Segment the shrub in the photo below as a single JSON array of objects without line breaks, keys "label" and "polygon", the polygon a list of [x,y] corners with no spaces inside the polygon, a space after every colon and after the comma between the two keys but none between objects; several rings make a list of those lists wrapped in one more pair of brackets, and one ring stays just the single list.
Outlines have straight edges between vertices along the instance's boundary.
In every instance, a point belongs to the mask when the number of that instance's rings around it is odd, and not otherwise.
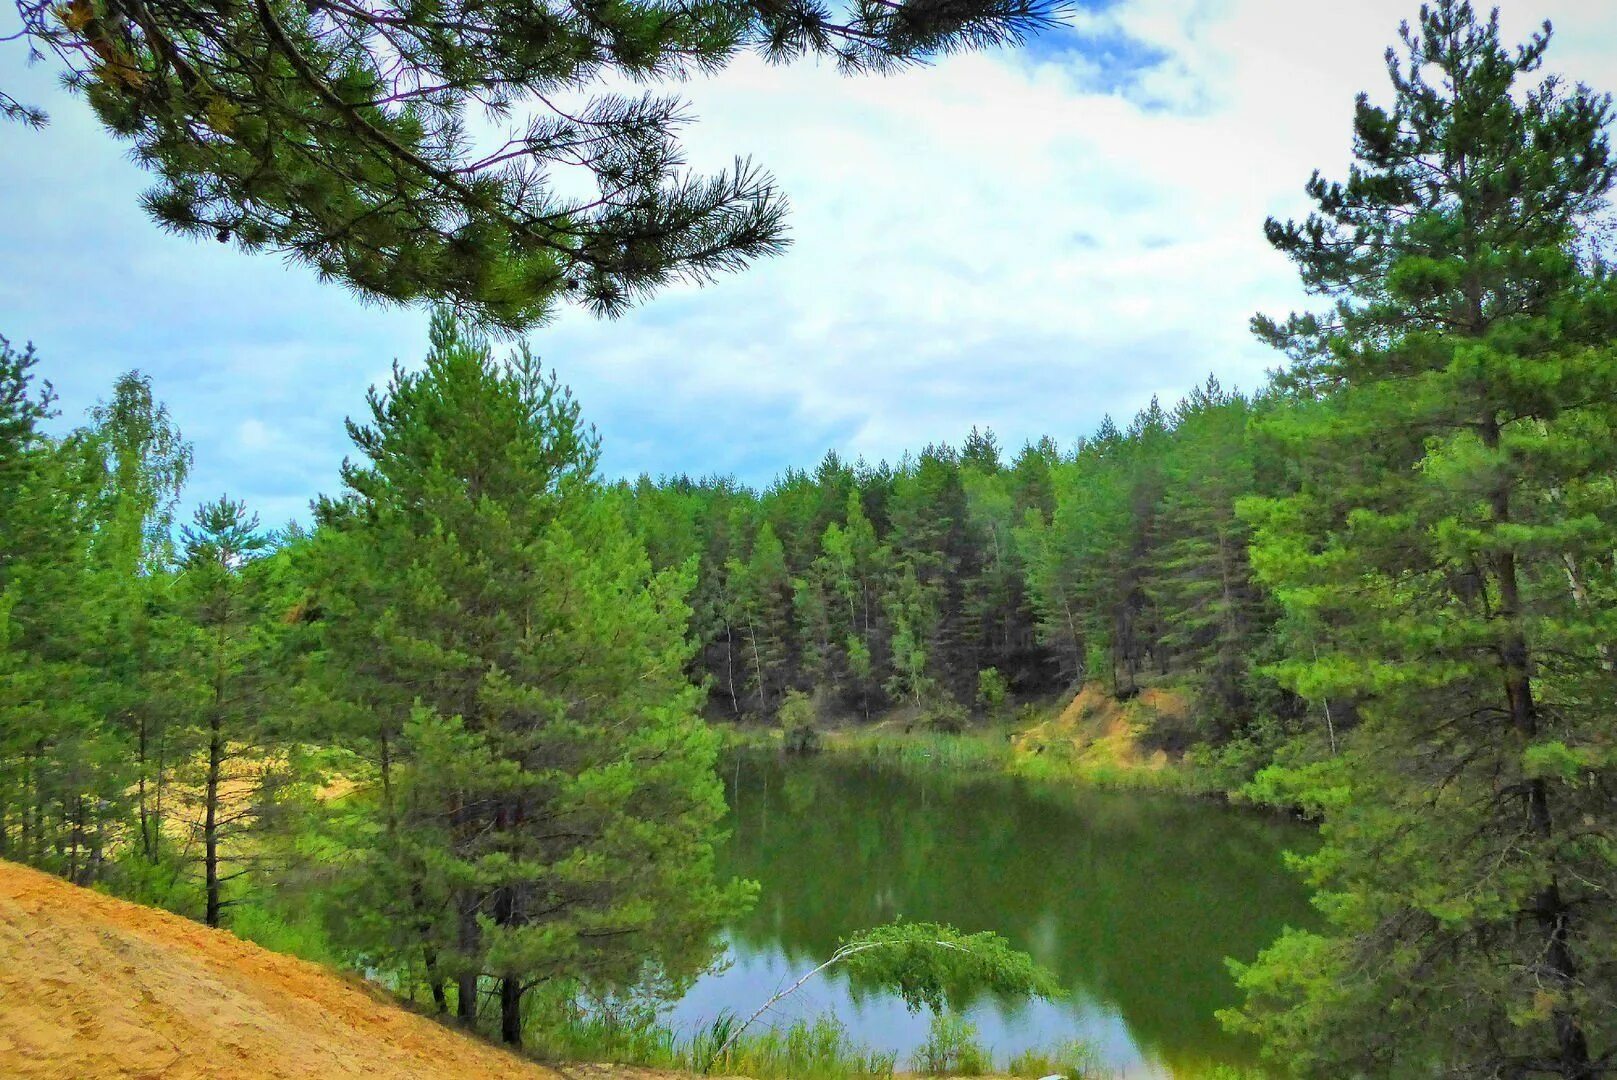
[{"label": "shrub", "polygon": [[938,1012],[932,1018],[927,1039],[912,1055],[911,1063],[916,1071],[929,1075],[978,1076],[989,1071],[989,1056],[978,1043],[976,1027],[963,1017],[947,1012]]},{"label": "shrub", "polygon": [[943,734],[958,734],[966,729],[969,719],[967,710],[952,698],[943,697],[924,708],[919,718],[922,725],[932,732]]},{"label": "shrub", "polygon": [[987,717],[996,721],[1001,718],[1009,695],[1009,687],[1005,678],[994,666],[979,671],[977,698]]},{"label": "shrub", "polygon": [[812,700],[802,692],[794,690],[787,693],[777,711],[777,719],[784,733],[784,749],[790,753],[812,753],[820,748],[821,736],[816,726],[816,709]]},{"label": "shrub", "polygon": [[1116,1075],[1100,1063],[1097,1052],[1090,1044],[1080,1041],[1071,1041],[1049,1049],[1029,1049],[1011,1058],[1007,1066],[1007,1072],[1016,1077],[1040,1078],[1058,1075],[1066,1080],[1103,1080]]}]

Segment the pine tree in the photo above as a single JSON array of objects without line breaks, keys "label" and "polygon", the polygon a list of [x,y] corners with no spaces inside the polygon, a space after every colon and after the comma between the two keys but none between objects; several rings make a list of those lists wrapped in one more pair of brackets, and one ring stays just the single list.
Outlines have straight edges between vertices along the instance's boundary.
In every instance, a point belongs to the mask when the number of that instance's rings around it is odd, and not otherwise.
[{"label": "pine tree", "polygon": [[850,490],[846,497],[844,523],[829,523],[822,538],[822,553],[816,565],[833,598],[828,603],[840,643],[845,675],[862,714],[868,717],[880,688],[873,674],[879,670],[885,655],[884,627],[881,620],[890,552],[880,543],[857,490]]},{"label": "pine tree", "polygon": [[222,497],[199,507],[183,531],[179,605],[188,633],[180,655],[189,679],[189,704],[202,754],[201,773],[192,786],[190,825],[202,848],[204,920],[208,926],[221,926],[224,908],[231,903],[225,886],[251,872],[253,861],[240,844],[263,810],[265,797],[273,791],[274,762],[269,737],[269,695],[276,676],[268,670],[262,632],[265,620],[261,586],[252,571],[270,545],[270,538],[260,530],[258,518],[240,502]]},{"label": "pine tree", "polygon": [[960,462],[962,467],[972,469],[982,474],[992,475],[1001,469],[1000,450],[998,440],[991,428],[980,430],[974,425],[967,434],[960,453]]},{"label": "pine tree", "polygon": [[892,627],[890,650],[892,674],[888,682],[888,692],[915,707],[930,707],[938,704],[938,683],[932,673],[937,665],[931,645],[939,639],[938,627],[941,620],[936,607],[936,592],[919,581],[913,562],[904,562],[887,597],[887,616]]},{"label": "pine tree", "polygon": [[600,989],[635,985],[652,969],[677,980],[712,962],[711,930],[746,901],[746,888],[713,877],[713,840],[725,807],[714,768],[715,742],[696,716],[701,694],[687,679],[688,573],[652,571],[642,542],[595,479],[596,445],[569,396],[524,352],[505,364],[447,313],[437,314],[425,368],[413,374],[398,368],[387,390],[372,395],[370,422],[349,427],[362,459],[344,469],[350,495],[321,507],[322,527],[333,529],[333,565],[316,580],[327,662],[343,677],[325,683],[357,715],[378,711],[377,741],[386,746],[377,822],[360,857],[355,894],[376,907],[348,924],[351,931],[383,933],[355,947],[425,974],[446,1005],[441,982],[453,979],[459,1016],[474,1023],[485,984],[499,995],[501,1036],[521,1041],[523,998],[536,985],[580,982]]},{"label": "pine tree", "polygon": [[1293,616],[1322,633],[1317,649],[1278,666],[1277,675],[1303,697],[1352,697],[1362,721],[1339,757],[1294,781],[1324,819],[1325,848],[1309,862],[1332,932],[1287,935],[1242,975],[1248,1002],[1238,1021],[1265,1036],[1275,1057],[1303,1075],[1552,1076],[1580,1080],[1612,1075],[1617,1047],[1617,859],[1612,854],[1614,757],[1610,735],[1617,680],[1602,652],[1615,626],[1609,590],[1617,359],[1612,347],[1617,290],[1590,248],[1589,224],[1613,186],[1609,98],[1538,73],[1550,39],[1549,26],[1515,51],[1500,43],[1497,16],[1481,20],[1466,2],[1430,3],[1388,61],[1395,93],[1390,109],[1358,99],[1354,166],[1345,182],[1309,181],[1318,210],[1304,223],[1268,223],[1269,239],[1297,263],[1307,287],[1336,301],[1330,316],[1255,321],[1258,331],[1294,355],[1293,381],[1316,399],[1276,416],[1269,433],[1289,449],[1302,478],[1294,495],[1253,505],[1256,570]]},{"label": "pine tree", "polygon": [[783,547],[772,526],[766,522],[759,529],[746,562],[732,561],[729,572],[733,610],[732,619],[741,636],[741,662],[747,673],[744,683],[760,717],[769,717],[788,685],[792,663],[793,627],[792,618],[793,588]]},{"label": "pine tree", "polygon": [[7,854],[85,884],[98,880],[127,814],[130,783],[125,746],[95,699],[99,677],[84,629],[97,623],[96,580],[90,569],[99,493],[104,489],[103,463],[95,441],[80,431],[59,440],[46,436],[39,425],[54,413],[50,386],[33,384],[34,350],[18,352],[0,337],[0,509],[5,515],[0,535],[0,845]]},{"label": "pine tree", "polygon": [[[947,691],[958,701],[972,700],[982,646],[982,627],[967,601],[982,572],[984,547],[970,517],[958,454],[948,445],[929,445],[896,475],[890,507],[891,521],[890,543],[895,557],[910,574],[895,597],[894,634],[897,641],[900,618],[911,639],[910,658],[924,655],[928,666],[927,683]],[[913,693],[914,675],[906,669],[901,676],[910,682]]]},{"label": "pine tree", "polygon": [[793,634],[798,644],[796,670],[801,680],[816,688],[835,695],[843,690],[832,620],[832,603],[829,590],[819,574],[812,567],[807,574],[792,579]]},{"label": "pine tree", "polygon": [[1000,468],[991,432],[979,437],[985,446],[973,452],[970,437],[962,458],[962,478],[972,535],[982,546],[979,577],[968,589],[964,618],[981,633],[979,663],[1002,673],[1017,685],[1036,684],[1045,677],[1049,658],[1037,641],[1036,621],[1027,590],[1027,572],[1015,537],[1018,523],[1016,476]]},{"label": "pine tree", "polygon": [[1047,522],[1054,508],[1054,498],[1051,483],[1051,471],[1060,460],[1059,451],[1054,441],[1047,436],[1036,442],[1030,442],[1024,445],[1011,466],[1011,484],[1018,520],[1022,520],[1031,509]]},{"label": "pine tree", "polygon": [[1075,555],[1052,526],[1052,522],[1036,509],[1029,508],[1014,532],[1019,554],[1026,573],[1026,585],[1034,614],[1034,629],[1040,643],[1053,655],[1057,684],[1068,685],[1081,681],[1086,670],[1087,638],[1077,586],[1079,569]]},{"label": "pine tree", "polygon": [[1248,531],[1236,515],[1237,500],[1255,492],[1254,462],[1248,431],[1250,408],[1245,398],[1225,393],[1212,376],[1174,410],[1172,443],[1164,466],[1165,480],[1157,516],[1162,525],[1149,570],[1147,591],[1162,621],[1164,645],[1199,683],[1197,721],[1210,741],[1222,741],[1251,714],[1253,688],[1248,667],[1267,623],[1247,558]]},{"label": "pine tree", "polygon": [[53,414],[54,398],[49,384],[35,385],[33,369],[38,359],[31,346],[19,352],[0,336],[0,517],[7,525],[0,533],[0,740],[0,853],[11,858],[33,859],[40,850],[35,837],[37,746],[33,736],[43,697],[33,620],[32,557],[47,544],[61,551],[65,537],[50,527],[62,521],[43,500],[49,445],[39,425]]},{"label": "pine tree", "polygon": [[171,679],[172,620],[163,616],[174,557],[174,510],[192,463],[192,449],[174,425],[166,407],[155,400],[149,379],[135,371],[119,377],[109,400],[91,411],[91,436],[105,460],[105,487],[98,499],[100,521],[91,550],[97,620],[88,631],[93,660],[101,675],[96,684],[98,707],[113,725],[128,732],[135,751],[138,829],[137,849],[149,861],[157,860],[164,842],[163,811],[169,772],[182,755],[168,721],[174,712]]},{"label": "pine tree", "polygon": [[1136,531],[1134,491],[1126,438],[1107,417],[1094,438],[1084,444],[1070,462],[1063,463],[1052,473],[1055,507],[1048,529],[1032,516],[1023,527],[1022,542],[1028,556],[1042,632],[1047,643],[1062,642],[1057,654],[1072,655],[1072,675],[1080,682],[1099,675],[1114,692],[1132,692],[1133,669],[1127,635],[1130,588],[1128,576]]},{"label": "pine tree", "polygon": [[[449,301],[491,324],[517,330],[542,321],[557,300],[570,297],[609,315],[671,280],[701,280],[782,248],[784,201],[768,176],[745,162],[713,178],[689,177],[675,130],[688,118],[678,99],[651,94],[603,94],[573,105],[557,93],[602,81],[659,82],[715,71],[749,49],[778,61],[825,56],[847,71],[893,69],[955,50],[1011,43],[1049,24],[1060,8],[1043,0],[972,0],[962,3],[852,4],[840,11],[810,0],[766,6],[742,2],[638,5],[430,3],[264,0],[228,7],[188,0],[137,9],[107,0],[16,0],[23,33],[37,52],[54,54],[108,129],[159,177],[145,207],[167,229],[290,256],[378,301]],[[507,119],[520,107],[536,114],[491,143],[474,138],[470,118],[481,111]],[[0,91],[0,115],[43,124],[44,116]],[[567,173],[594,184],[595,193],[567,199],[556,192],[580,188]]]},{"label": "pine tree", "polygon": [[[49,384],[34,385],[34,370],[39,360],[32,345],[16,351],[10,340],[0,334],[0,500],[0,508],[8,522],[15,520],[14,506],[24,491],[23,475],[32,463],[28,455],[38,449],[44,437],[39,424],[54,415],[54,392]],[[16,542],[13,538],[7,548],[7,557],[15,557]]]},{"label": "pine tree", "polygon": [[750,493],[739,492],[731,480],[717,480],[702,486],[698,521],[705,538],[697,565],[697,583],[691,599],[693,632],[700,648],[693,665],[708,675],[714,688],[723,693],[732,717],[739,718],[745,710],[745,669],[741,633],[736,623],[737,601],[731,570],[743,548],[744,518],[741,508],[750,498]]},{"label": "pine tree", "polygon": [[1147,407],[1136,416],[1124,437],[1130,502],[1127,546],[1118,586],[1122,602],[1117,612],[1115,637],[1118,656],[1124,667],[1126,682],[1119,683],[1119,693],[1129,696],[1137,691],[1139,674],[1151,656],[1159,674],[1167,674],[1170,657],[1160,611],[1154,606],[1148,585],[1154,561],[1162,542],[1162,502],[1168,481],[1164,469],[1173,442],[1170,421],[1155,395]]}]

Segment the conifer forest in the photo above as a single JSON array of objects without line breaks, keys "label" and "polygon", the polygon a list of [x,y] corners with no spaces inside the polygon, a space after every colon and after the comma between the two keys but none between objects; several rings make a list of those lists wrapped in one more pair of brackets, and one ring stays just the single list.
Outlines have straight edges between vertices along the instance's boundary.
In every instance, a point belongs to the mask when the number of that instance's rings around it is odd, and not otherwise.
[{"label": "conifer forest", "polygon": [[[966,1075],[1200,1080],[1617,1078],[1617,298],[1612,97],[1559,73],[1560,24],[1509,22],[1464,0],[1429,0],[1387,26],[1384,81],[1339,104],[1339,155],[1285,182],[1303,209],[1252,222],[1308,301],[1296,311],[1225,311],[1270,349],[1265,377],[1213,372],[1079,429],[1006,439],[985,422],[880,456],[842,447],[751,479],[680,465],[630,475],[602,464],[619,434],[570,390],[546,340],[560,312],[610,320],[792,256],[786,188],[752,160],[706,174],[677,87],[751,62],[817,67],[883,96],[957,54],[1014,56],[1105,7],[1038,0],[556,0],[17,0],[0,68],[0,144],[20,159],[48,117],[19,79],[26,53],[144,174],[147,225],[289,270],[366,305],[419,314],[427,332],[348,412],[342,463],[291,521],[272,520],[244,491],[198,492],[210,445],[182,430],[168,380],[132,364],[83,409],[60,391],[77,361],[0,295],[0,869],[29,867],[342,972],[449,1031],[594,1076],[868,1077]],[[100,1077],[66,1040],[29,1042],[29,928],[0,892],[1,951],[1,1074]],[[236,1076],[199,1036],[174,1043],[189,1076]]]}]

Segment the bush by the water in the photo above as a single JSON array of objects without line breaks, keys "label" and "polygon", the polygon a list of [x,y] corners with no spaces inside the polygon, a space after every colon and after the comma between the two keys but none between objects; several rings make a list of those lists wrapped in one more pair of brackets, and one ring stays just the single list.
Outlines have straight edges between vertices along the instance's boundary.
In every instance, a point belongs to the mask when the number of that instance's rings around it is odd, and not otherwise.
[{"label": "bush by the water", "polygon": [[783,733],[783,746],[787,753],[801,754],[817,752],[821,747],[822,737],[816,724],[817,711],[812,698],[802,692],[794,690],[786,694],[777,712],[777,718]]},{"label": "bush by the water", "polygon": [[949,1012],[942,1012],[932,1016],[926,1041],[912,1054],[911,1063],[916,1071],[933,1076],[978,1076],[990,1071],[989,1053],[979,1044],[977,1028],[965,1018]]},{"label": "bush by the water", "polygon": [[1093,1046],[1082,1041],[1074,1040],[1049,1049],[1030,1049],[1013,1056],[1007,1064],[1006,1071],[1015,1077],[1040,1078],[1058,1076],[1066,1080],[1113,1080],[1117,1073],[1102,1064]]}]

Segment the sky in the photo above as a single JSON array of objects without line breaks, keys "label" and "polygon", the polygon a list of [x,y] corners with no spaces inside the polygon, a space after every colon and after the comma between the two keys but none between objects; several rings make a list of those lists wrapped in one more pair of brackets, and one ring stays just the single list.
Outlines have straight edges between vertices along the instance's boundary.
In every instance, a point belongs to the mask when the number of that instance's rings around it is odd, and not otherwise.
[{"label": "sky", "polygon": [[[573,391],[602,437],[606,475],[729,474],[761,486],[788,466],[812,467],[829,450],[873,462],[990,426],[1008,449],[1047,434],[1068,446],[1109,414],[1124,421],[1158,394],[1166,405],[1209,375],[1249,389],[1280,359],[1249,336],[1249,316],[1307,305],[1288,263],[1263,242],[1263,218],[1307,213],[1302,186],[1314,168],[1340,176],[1349,162],[1352,101],[1361,89],[1388,101],[1383,52],[1418,5],[1405,0],[1099,0],[1025,49],[955,56],[892,76],[847,78],[820,64],[773,67],[745,57],[720,75],[678,86],[697,120],[683,132],[690,165],[713,171],[747,155],[775,175],[792,202],[790,249],[702,288],[671,288],[617,321],[566,309],[526,340]],[[196,452],[187,503],[226,493],[246,499],[269,524],[304,517],[313,495],[338,489],[337,468],[349,449],[343,418],[363,414],[366,388],[424,353],[426,312],[374,306],[275,257],[163,234],[137,205],[150,181],[44,63],[30,68],[18,43],[0,43],[0,86],[52,113],[44,132],[0,123],[0,335],[36,345],[71,426],[131,367],[146,373]],[[1502,21],[1512,41],[1549,16],[1558,33],[1547,66],[1600,89],[1617,89],[1617,4],[1607,0],[1503,0]]]}]

